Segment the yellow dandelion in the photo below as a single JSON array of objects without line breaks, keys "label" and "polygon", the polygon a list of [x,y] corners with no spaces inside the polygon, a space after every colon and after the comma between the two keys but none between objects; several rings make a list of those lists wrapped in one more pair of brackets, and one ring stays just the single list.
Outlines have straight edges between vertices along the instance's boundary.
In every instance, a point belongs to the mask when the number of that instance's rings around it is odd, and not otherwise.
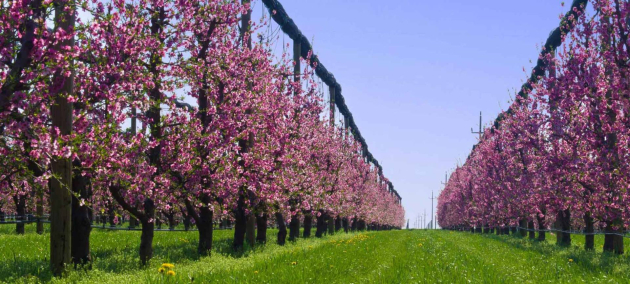
[{"label": "yellow dandelion", "polygon": [[168,269],[173,269],[174,267],[174,265],[170,263],[163,263],[162,266],[163,268]]},{"label": "yellow dandelion", "polygon": [[167,272],[167,275],[172,276],[174,276],[176,274],[175,271],[171,270]]},{"label": "yellow dandelion", "polygon": [[573,262],[573,259],[569,259],[569,262]]},{"label": "yellow dandelion", "polygon": [[291,263],[291,265],[296,265],[298,263],[294,261],[294,262]]},{"label": "yellow dandelion", "polygon": [[258,274],[260,272],[258,271],[254,271],[254,274]]},{"label": "yellow dandelion", "polygon": [[162,267],[161,266],[158,270],[159,273],[164,273],[165,269]]}]

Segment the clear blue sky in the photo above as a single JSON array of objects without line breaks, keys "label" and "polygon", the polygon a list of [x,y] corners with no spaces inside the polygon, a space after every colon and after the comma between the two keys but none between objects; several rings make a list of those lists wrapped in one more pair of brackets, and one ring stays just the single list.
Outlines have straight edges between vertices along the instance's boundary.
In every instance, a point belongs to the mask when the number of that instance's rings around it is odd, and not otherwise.
[{"label": "clear blue sky", "polygon": [[[500,1],[496,0],[476,1],[462,0],[440,1],[416,0],[379,1],[373,0],[282,0],[282,4],[301,30],[314,44],[314,51],[342,86],[345,99],[370,150],[383,166],[385,175],[390,179],[401,196],[411,225],[415,217],[427,210],[427,220],[431,207],[430,192],[439,193],[445,172],[453,169],[458,162],[463,163],[476,141],[476,135],[470,134],[471,127],[478,128],[479,111],[483,112],[483,125],[490,124],[501,110],[509,107],[508,102],[529,74],[543,44],[550,32],[559,25],[559,15],[566,12],[571,3],[557,0]],[[257,1],[254,8],[254,20],[262,12],[262,2]]]}]

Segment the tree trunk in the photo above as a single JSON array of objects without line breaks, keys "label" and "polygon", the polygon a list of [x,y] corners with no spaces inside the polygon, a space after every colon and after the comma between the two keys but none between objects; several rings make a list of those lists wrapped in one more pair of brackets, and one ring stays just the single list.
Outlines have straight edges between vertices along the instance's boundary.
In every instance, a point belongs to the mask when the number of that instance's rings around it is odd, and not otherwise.
[{"label": "tree trunk", "polygon": [[[541,217],[537,216],[538,226],[539,230],[538,231],[538,241],[545,241],[546,237],[545,227],[544,222],[544,217]],[[544,211],[543,214],[545,214]]]},{"label": "tree trunk", "polygon": [[342,217],[338,216],[337,217],[335,220],[335,232],[336,232],[340,231],[342,227],[342,223],[341,218]]},{"label": "tree trunk", "polygon": [[26,216],[26,206],[25,202],[26,197],[22,195],[16,195],[14,197],[13,196],[15,204],[17,217],[16,215],[16,233],[22,235],[25,233],[25,223],[23,222],[27,221]]},{"label": "tree trunk", "polygon": [[152,245],[154,234],[154,226],[155,208],[155,204],[151,199],[147,198],[144,202],[144,206],[145,218],[141,219],[142,224],[141,239],[139,252],[141,263],[144,266],[148,265],[153,253]]},{"label": "tree trunk", "polygon": [[303,236],[304,238],[308,238],[311,236],[312,220],[312,215],[311,211],[308,211],[304,213],[304,227]]},{"label": "tree trunk", "polygon": [[133,229],[137,227],[138,226],[138,222],[137,219],[130,215],[129,218],[129,228]]},{"label": "tree trunk", "polygon": [[110,225],[110,227],[115,227],[115,221],[114,223],[115,217],[114,205],[113,204],[109,204],[111,205],[108,208],[108,221]]},{"label": "tree trunk", "polygon": [[364,220],[360,219],[359,218],[358,224],[358,228],[356,228],[360,231],[365,231],[366,229],[366,224]]},{"label": "tree trunk", "polygon": [[[190,229],[191,222],[191,218],[190,214],[183,214],[184,216],[183,222],[185,231],[189,231]],[[132,218],[131,217],[130,222],[134,220],[136,220]]]},{"label": "tree trunk", "polygon": [[255,229],[256,219],[255,215],[251,212],[250,213],[247,217],[246,228],[246,240],[248,244],[250,247],[254,247],[255,245],[256,238],[255,233],[256,233]]},{"label": "tree trunk", "polygon": [[327,223],[328,229],[328,233],[329,235],[333,235],[335,233],[335,229],[334,218],[332,215],[328,214]]},{"label": "tree trunk", "polygon": [[280,245],[285,245],[287,232],[285,221],[283,216],[282,213],[278,212],[275,214],[276,218],[276,222],[278,226],[277,244]]},{"label": "tree trunk", "polygon": [[586,212],[584,216],[585,228],[585,234],[586,232],[585,239],[585,250],[594,250],[594,222],[590,212]]},{"label": "tree trunk", "polygon": [[198,254],[202,256],[208,256],[211,254],[213,237],[213,213],[208,206],[204,206],[199,209],[199,222],[195,222],[199,233]]},{"label": "tree trunk", "polygon": [[529,239],[535,239],[535,229],[533,220],[528,222],[529,235]]},{"label": "tree trunk", "polygon": [[560,228],[558,229],[565,232],[558,232],[557,240],[559,239],[558,245],[567,247],[571,245],[571,235],[572,234],[568,233],[571,229],[570,218],[570,211],[571,210],[567,209],[559,212],[557,217],[560,221],[559,222]]},{"label": "tree trunk", "polygon": [[612,222],[606,222],[605,233],[606,233],[605,238],[603,249],[606,252],[613,252],[616,254],[623,254],[624,252],[623,239],[623,235],[622,237],[623,232],[621,228],[616,229],[618,230],[613,229],[613,225]]},{"label": "tree trunk", "polygon": [[326,228],[326,221],[325,223],[326,216],[323,211],[324,210],[320,210],[319,213],[320,213],[319,216],[316,217],[316,236],[317,238],[321,238],[325,232]]},{"label": "tree trunk", "polygon": [[257,242],[262,244],[266,243],[267,239],[267,226],[268,220],[267,213],[263,213],[262,215],[256,217],[257,227],[257,233],[256,240]]},{"label": "tree trunk", "polygon": [[348,233],[349,231],[349,221],[347,217],[344,217],[342,220],[342,225],[345,233]]},{"label": "tree trunk", "polygon": [[300,223],[299,216],[300,215],[296,214],[291,217],[289,228],[289,241],[296,241],[298,237],[299,239],[300,229]]},{"label": "tree trunk", "polygon": [[89,214],[89,208],[85,204],[85,200],[89,200],[92,194],[89,189],[89,181],[88,177],[82,175],[80,170],[77,168],[81,167],[81,163],[76,159],[72,165],[75,166],[72,184],[72,190],[74,194],[72,197],[72,220],[71,229],[72,233],[71,246],[72,259],[76,269],[77,265],[84,265],[91,262],[90,255],[90,246],[91,220]]},{"label": "tree trunk", "polygon": [[247,220],[245,215],[244,204],[244,198],[246,197],[241,194],[237,202],[237,208],[234,215],[235,219],[234,228],[234,237],[233,248],[236,250],[242,249],[244,244],[244,240],[246,231]]},{"label": "tree trunk", "polygon": [[519,219],[518,223],[520,236],[523,237],[525,237],[527,235],[527,231],[525,230],[526,226],[526,220],[524,219]]},{"label": "tree trunk", "polygon": [[169,214],[165,214],[167,218],[169,225],[169,230],[174,230],[176,225],[175,222],[174,213],[172,212],[167,213]]},{"label": "tree trunk", "polygon": [[352,232],[356,232],[358,229],[358,222],[356,217],[355,216],[352,220],[351,229]]}]

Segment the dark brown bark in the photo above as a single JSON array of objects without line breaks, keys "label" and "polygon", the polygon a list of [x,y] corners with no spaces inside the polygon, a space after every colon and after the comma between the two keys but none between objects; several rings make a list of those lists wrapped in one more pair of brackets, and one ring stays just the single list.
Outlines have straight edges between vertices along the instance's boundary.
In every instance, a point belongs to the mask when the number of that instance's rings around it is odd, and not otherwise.
[{"label": "dark brown bark", "polygon": [[319,210],[319,216],[316,217],[316,232],[315,236],[318,238],[321,238],[324,234],[326,231],[326,221],[325,221],[327,217],[323,210]]},{"label": "dark brown bark", "polygon": [[191,223],[191,218],[190,214],[183,214],[183,220],[184,230],[189,232]]},{"label": "dark brown bark", "polygon": [[277,244],[282,245],[284,245],[286,241],[287,231],[285,221],[282,213],[277,213],[275,214],[276,218],[276,222],[278,226]]},{"label": "dark brown bark", "polygon": [[256,233],[255,228],[256,219],[254,215],[250,213],[247,217],[246,228],[246,240],[248,244],[252,248],[255,244],[255,231]]},{"label": "dark brown bark", "polygon": [[130,215],[129,218],[129,227],[132,228],[132,229],[137,227],[138,225],[139,224],[137,219]]},{"label": "dark brown bark", "polygon": [[[146,217],[141,219],[142,226],[140,248],[139,252],[141,263],[144,266],[148,265],[153,253],[152,243],[154,235],[154,223],[151,219]],[[145,215],[150,216],[155,216],[155,207],[154,202],[150,199],[145,199],[144,205],[144,209]]]},{"label": "dark brown bark", "polygon": [[304,214],[304,227],[303,236],[304,238],[308,238],[311,236],[312,220],[312,215],[311,211],[306,211]]},{"label": "dark brown bark", "polygon": [[256,217],[257,229],[257,233],[256,240],[257,242],[262,244],[266,243],[267,239],[267,235],[268,219],[267,213],[264,213]]},{"label": "dark brown bark", "polygon": [[115,209],[113,204],[110,204],[109,208],[108,206],[108,221],[110,225],[110,227],[115,227]]},{"label": "dark brown bark", "polygon": [[328,216],[326,220],[327,222],[328,233],[329,235],[333,235],[335,233],[334,224],[334,217],[332,215],[328,214]]},{"label": "dark brown bark", "polygon": [[623,236],[623,232],[621,227],[617,229],[613,229],[613,222],[606,222],[605,233],[606,233],[605,238],[603,249],[606,252],[612,252],[616,254],[623,254],[624,252]]},{"label": "dark brown bark", "polygon": [[25,232],[25,225],[26,217],[26,204],[25,202],[26,196],[22,195],[14,195],[13,197],[16,208],[16,216],[17,214],[16,223],[16,233],[19,234],[24,234]]},{"label": "dark brown bark", "polygon": [[195,220],[195,226],[197,227],[199,236],[198,243],[198,254],[202,256],[207,256],[211,254],[212,247],[213,233],[213,212],[207,205],[211,197],[207,196],[202,196],[201,200],[205,205],[199,208],[199,213],[197,213],[196,208],[192,205],[190,201],[185,200],[186,211],[189,213],[186,215]]},{"label": "dark brown bark", "polygon": [[590,212],[586,212],[584,216],[585,228],[585,234],[586,232],[585,239],[585,250],[594,250],[594,222]]},{"label": "dark brown bark", "polygon": [[347,217],[344,217],[342,220],[342,225],[344,229],[344,232],[347,233],[349,232],[349,221]]},{"label": "dark brown bark", "polygon": [[365,231],[366,229],[366,222],[364,220],[360,219],[359,218],[357,229],[360,231]]},{"label": "dark brown bark", "polygon": [[[539,228],[538,233],[538,241],[545,241],[546,237],[545,226],[544,221],[544,217],[537,216],[538,228]],[[544,215],[544,212],[543,213]]]},{"label": "dark brown bark", "polygon": [[300,224],[299,215],[295,214],[291,218],[289,226],[289,241],[295,241],[299,238],[300,230]]},{"label": "dark brown bark", "polygon": [[533,221],[529,221],[528,224],[529,235],[529,239],[535,239],[535,228],[534,223]]},{"label": "dark brown bark", "polygon": [[204,256],[208,256],[211,254],[213,238],[213,212],[208,206],[204,206],[199,209],[199,222],[195,222],[199,233],[198,254]]},{"label": "dark brown bark", "polygon": [[74,167],[73,171],[72,188],[73,193],[72,200],[72,220],[71,229],[72,233],[71,246],[72,259],[76,269],[77,265],[84,265],[91,262],[90,253],[90,246],[91,220],[89,214],[89,207],[85,205],[85,201],[91,199],[91,193],[89,187],[89,178],[81,174],[81,170],[78,169],[81,165],[80,161],[75,160],[73,165]]},{"label": "dark brown bark", "polygon": [[520,237],[525,237],[527,235],[527,231],[525,230],[526,226],[526,220],[524,219],[519,219],[519,232]]},{"label": "dark brown bark", "polygon": [[235,217],[234,226],[234,235],[233,246],[234,250],[238,250],[242,249],[245,241],[245,237],[247,222],[247,217],[245,213],[245,206],[244,201],[245,197],[242,193],[237,201],[237,207],[234,213],[234,219]]},{"label": "dark brown bark", "polygon": [[167,223],[168,221],[169,230],[174,230],[176,225],[175,217],[175,213],[173,209],[172,209],[173,204],[170,204],[171,208],[170,210],[166,211],[162,211],[162,215],[165,216]]},{"label": "dark brown bark", "polygon": [[340,231],[342,227],[342,223],[341,218],[340,216],[337,216],[335,220],[335,232],[336,232]]},{"label": "dark brown bark", "polygon": [[567,247],[571,245],[571,235],[572,234],[568,233],[571,229],[570,214],[570,210],[566,209],[567,210],[560,211],[558,214],[557,218],[559,221],[558,223],[560,227],[558,228],[563,232],[558,232],[557,241],[559,240],[558,245]]}]

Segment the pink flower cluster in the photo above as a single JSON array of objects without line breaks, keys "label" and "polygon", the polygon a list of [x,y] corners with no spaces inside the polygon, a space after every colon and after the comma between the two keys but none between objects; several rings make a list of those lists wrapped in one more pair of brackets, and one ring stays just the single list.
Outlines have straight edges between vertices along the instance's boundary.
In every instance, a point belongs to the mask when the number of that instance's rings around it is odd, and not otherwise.
[{"label": "pink flower cluster", "polygon": [[494,227],[515,226],[520,220],[536,221],[537,227],[551,227],[557,216],[571,216],[572,229],[584,228],[587,222],[595,222],[596,227],[622,231],[630,225],[630,70],[630,49],[629,32],[630,4],[625,1],[589,1],[594,7],[595,14],[583,13],[561,24],[574,26],[570,33],[563,35],[563,45],[542,59],[546,64],[545,74],[529,82],[531,87],[514,101],[508,111],[502,113],[496,123],[484,132],[483,136],[464,164],[456,168],[438,199],[438,220],[441,227],[455,228],[487,226]]},{"label": "pink flower cluster", "polygon": [[[145,206],[149,200],[161,211],[210,209],[219,217],[242,209],[256,214],[281,212],[289,217],[307,210],[325,210],[328,214],[361,219],[369,223],[399,227],[403,224],[404,211],[399,201],[387,188],[387,180],[362,157],[359,145],[345,129],[334,127],[320,118],[324,104],[311,68],[305,68],[298,81],[294,81],[292,60],[273,58],[270,42],[252,42],[250,36],[265,24],[250,21],[250,29],[245,31],[238,25],[250,6],[233,1],[147,1],[74,1],[78,21],[73,31],[52,28],[46,20],[54,17],[53,6],[39,0],[0,3],[0,209],[15,212],[15,199],[26,200],[28,211],[33,211],[37,194],[49,195],[48,180],[57,178],[51,174],[51,161],[64,156],[73,160],[73,186],[69,188],[82,203],[102,212],[113,206],[151,223],[154,213]],[[51,108],[57,88],[69,77],[74,77],[74,92],[66,98],[74,107],[72,135],[62,135],[51,125]],[[73,38],[74,48],[55,49],[59,42]],[[181,102],[182,96],[196,102],[192,106]],[[89,194],[82,194],[79,185],[89,189]]]}]

